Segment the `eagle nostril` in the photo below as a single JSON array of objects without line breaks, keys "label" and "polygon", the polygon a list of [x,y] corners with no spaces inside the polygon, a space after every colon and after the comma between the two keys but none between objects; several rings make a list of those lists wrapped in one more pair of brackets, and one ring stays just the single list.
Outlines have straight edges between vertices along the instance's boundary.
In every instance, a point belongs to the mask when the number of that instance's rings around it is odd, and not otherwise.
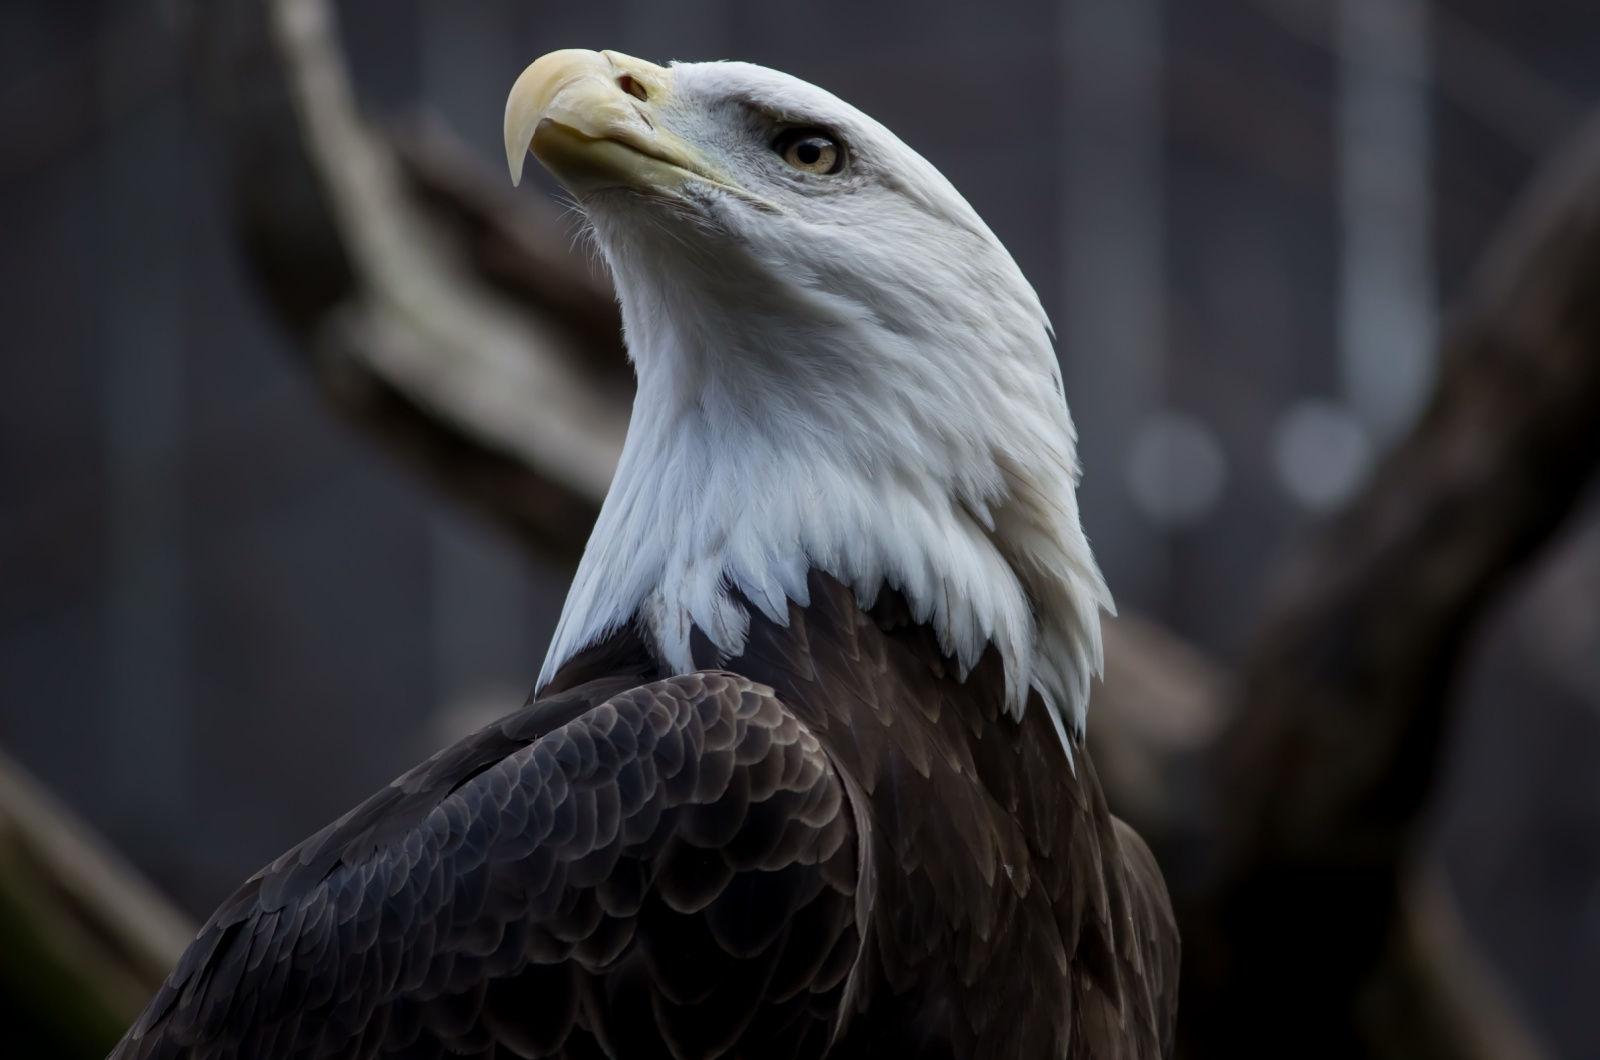
[{"label": "eagle nostril", "polygon": [[647,102],[650,96],[646,87],[630,74],[623,74],[617,78],[618,87],[626,93],[643,102]]}]

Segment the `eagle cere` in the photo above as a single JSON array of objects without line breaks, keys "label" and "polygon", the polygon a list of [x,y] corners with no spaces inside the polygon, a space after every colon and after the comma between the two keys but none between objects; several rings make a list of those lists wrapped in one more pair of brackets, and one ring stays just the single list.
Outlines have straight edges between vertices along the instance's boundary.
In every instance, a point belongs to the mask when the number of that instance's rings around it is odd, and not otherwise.
[{"label": "eagle cere", "polygon": [[529,150],[576,196],[615,282],[638,389],[625,447],[530,704],[436,755],[248,880],[213,916],[113,1056],[118,1058],[389,1057],[1158,1057],[1170,1052],[1175,1005],[1178,940],[1164,886],[1146,846],[1108,811],[1082,738],[1090,681],[1101,665],[1099,615],[1111,602],[1079,524],[1073,432],[1044,310],[1005,248],[939,172],[875,121],[811,84],[742,62],[657,66],[616,52],[546,54],[519,77],[505,109],[506,148],[514,182]]}]

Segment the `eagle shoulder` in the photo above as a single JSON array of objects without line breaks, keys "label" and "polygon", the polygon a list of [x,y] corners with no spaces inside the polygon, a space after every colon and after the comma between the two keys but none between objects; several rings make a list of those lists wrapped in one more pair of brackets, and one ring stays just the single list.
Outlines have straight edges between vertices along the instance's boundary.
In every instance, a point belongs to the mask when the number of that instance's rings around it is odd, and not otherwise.
[{"label": "eagle shoulder", "polygon": [[1178,985],[1179,939],[1168,895],[1154,857],[1134,831],[1111,814],[1087,747],[1076,742],[1069,758],[1036,690],[1020,720],[1006,712],[1004,668],[992,649],[965,675],[903,596],[885,586],[868,609],[839,580],[812,572],[806,607],[792,606],[784,625],[754,617],[744,653],[727,665],[773,688],[817,736],[862,795],[869,884],[862,992],[832,1057],[845,1060],[883,1055],[935,1058],[1001,1056],[1149,1060],[1171,1055]]},{"label": "eagle shoulder", "polygon": [[208,922],[112,1059],[492,1055],[499,1045],[524,1056],[719,1055],[736,1047],[751,1056],[821,1056],[833,1034],[845,983],[858,951],[856,833],[845,788],[814,737],[767,688],[732,673],[700,672],[628,687],[623,679],[593,681],[534,703],[436,755],[254,876]]}]

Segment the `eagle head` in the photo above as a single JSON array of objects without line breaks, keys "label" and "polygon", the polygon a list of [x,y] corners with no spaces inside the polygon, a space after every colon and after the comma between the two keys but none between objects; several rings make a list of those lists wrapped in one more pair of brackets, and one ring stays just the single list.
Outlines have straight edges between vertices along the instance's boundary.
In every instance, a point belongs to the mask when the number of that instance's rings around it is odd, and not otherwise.
[{"label": "eagle head", "polygon": [[1031,286],[999,240],[938,170],[875,120],[820,88],[770,69],[735,61],[659,66],[618,53],[565,50],[534,61],[512,88],[504,119],[508,162],[515,182],[529,150],[574,194],[615,283],[639,388],[621,461],[563,614],[540,684],[572,655],[628,622],[639,622],[665,664],[690,670],[689,633],[696,627],[728,656],[742,650],[751,605],[780,622],[807,599],[807,572],[816,567],[851,585],[864,606],[886,585],[901,592],[964,673],[992,646],[1004,661],[1008,708],[1019,716],[1035,689],[1069,745],[1081,734],[1090,680],[1101,668],[1100,613],[1111,601],[1079,523],[1074,435],[1048,320]]}]

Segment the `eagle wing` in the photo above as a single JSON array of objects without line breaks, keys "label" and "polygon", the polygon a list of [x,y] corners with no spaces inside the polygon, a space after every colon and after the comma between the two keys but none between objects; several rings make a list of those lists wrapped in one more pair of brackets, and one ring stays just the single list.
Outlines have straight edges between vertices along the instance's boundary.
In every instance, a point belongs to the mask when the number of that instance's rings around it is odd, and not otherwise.
[{"label": "eagle wing", "polygon": [[1125,918],[1118,959],[1118,978],[1130,1000],[1128,1007],[1133,1017],[1123,1017],[1124,1027],[1132,1023],[1132,1047],[1123,1049],[1125,1055],[1145,1057],[1170,1057],[1174,1053],[1181,956],[1178,931],[1166,884],[1152,852],[1142,838],[1120,818],[1111,818],[1121,854],[1120,870],[1124,883],[1123,897],[1112,907]]},{"label": "eagle wing", "polygon": [[858,840],[849,796],[815,737],[766,689],[732,674],[703,672],[628,688],[626,681],[596,682],[541,700],[438,754],[250,879],[210,920],[112,1058],[552,1056],[716,1056],[731,1052],[773,1058],[819,1056],[831,1040],[861,933],[857,922]]},{"label": "eagle wing", "polygon": [[[810,606],[791,608],[787,626],[754,616],[739,669],[777,692],[829,749],[870,811],[867,869],[873,903],[862,998],[837,1056],[1038,1057],[1066,1055],[1076,1060],[1153,1060],[1173,1053],[1180,943],[1167,891],[1152,853],[1134,831],[1111,814],[1087,748],[1079,744],[1068,762],[1045,704],[1036,693],[1020,721],[1004,713],[1005,673],[993,649],[962,679],[934,634],[898,593],[886,590],[864,611],[849,586],[815,572],[808,583]],[[882,1048],[891,1035],[901,1035],[898,1052]]]}]

